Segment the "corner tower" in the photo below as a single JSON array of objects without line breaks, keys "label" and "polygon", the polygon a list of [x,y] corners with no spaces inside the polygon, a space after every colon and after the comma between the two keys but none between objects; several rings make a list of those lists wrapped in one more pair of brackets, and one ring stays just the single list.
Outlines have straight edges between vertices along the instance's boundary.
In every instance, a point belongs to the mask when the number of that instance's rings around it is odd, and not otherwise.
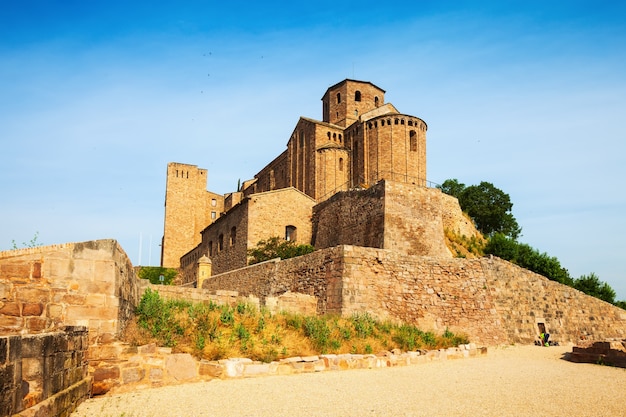
[{"label": "corner tower", "polygon": [[383,105],[385,91],[373,84],[368,82],[346,79],[328,88],[322,99],[323,105],[323,121],[329,123],[344,127],[349,126],[358,120],[360,115],[375,109]]}]

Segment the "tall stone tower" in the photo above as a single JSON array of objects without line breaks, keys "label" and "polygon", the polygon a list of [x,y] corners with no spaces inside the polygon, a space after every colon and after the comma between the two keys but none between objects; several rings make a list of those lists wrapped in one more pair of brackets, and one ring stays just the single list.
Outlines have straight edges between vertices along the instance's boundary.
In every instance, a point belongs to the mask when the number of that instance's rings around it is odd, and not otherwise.
[{"label": "tall stone tower", "polygon": [[201,243],[201,231],[220,216],[224,207],[224,196],[207,191],[207,169],[201,169],[194,165],[175,163],[169,163],[167,169],[165,205],[164,232],[161,251],[161,267],[178,268],[180,264],[180,258],[192,248]]}]

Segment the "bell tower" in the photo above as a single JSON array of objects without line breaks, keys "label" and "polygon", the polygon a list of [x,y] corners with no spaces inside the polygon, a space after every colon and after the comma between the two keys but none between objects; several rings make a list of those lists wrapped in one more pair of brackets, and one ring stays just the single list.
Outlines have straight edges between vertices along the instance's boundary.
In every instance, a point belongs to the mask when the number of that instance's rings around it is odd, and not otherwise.
[{"label": "bell tower", "polygon": [[328,88],[322,99],[323,105],[323,121],[329,123],[344,127],[348,127],[359,119],[360,115],[383,105],[385,91],[373,84],[369,82],[346,79]]}]

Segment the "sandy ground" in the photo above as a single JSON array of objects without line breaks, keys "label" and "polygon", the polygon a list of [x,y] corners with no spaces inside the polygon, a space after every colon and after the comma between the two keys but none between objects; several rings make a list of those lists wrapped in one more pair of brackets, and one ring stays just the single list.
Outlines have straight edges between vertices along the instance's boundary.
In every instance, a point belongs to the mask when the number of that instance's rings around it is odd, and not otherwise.
[{"label": "sandy ground", "polygon": [[355,370],[234,380],[221,380],[158,388],[86,400],[71,417],[95,416],[114,417],[272,416],[504,416],[595,416],[626,416],[626,369],[587,364],[575,364],[562,359],[565,352],[570,352],[572,347],[556,347],[517,346],[502,348],[490,348],[488,355],[477,358],[430,363],[404,367],[370,370]]}]

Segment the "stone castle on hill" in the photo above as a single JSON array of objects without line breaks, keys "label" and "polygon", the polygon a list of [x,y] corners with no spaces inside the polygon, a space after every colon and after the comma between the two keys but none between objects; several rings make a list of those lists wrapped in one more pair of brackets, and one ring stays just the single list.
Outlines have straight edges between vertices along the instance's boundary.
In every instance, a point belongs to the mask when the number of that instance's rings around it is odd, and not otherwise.
[{"label": "stone castle on hill", "polygon": [[[119,341],[147,289],[156,290],[162,298],[225,304],[243,301],[265,307],[271,313],[335,314],[346,316],[367,313],[376,319],[413,324],[426,331],[464,333],[474,343],[488,346],[513,343],[532,344],[542,330],[562,344],[626,337],[626,311],[495,257],[464,259],[452,255],[444,238],[450,232],[469,237],[479,233],[462,213],[456,199],[426,185],[426,123],[417,117],[401,113],[384,99],[384,91],[371,83],[347,79],[327,89],[322,99],[322,121],[301,117],[287,143],[287,149],[235,192],[223,195],[207,191],[207,171],[190,164],[170,163],[167,168],[162,266],[180,268],[180,285],[154,285],[138,277],[129,257],[115,240],[98,240],[0,252],[0,415],[69,415],[89,394],[101,394],[123,385],[158,386],[201,378],[220,377],[213,364],[192,362],[190,354],[168,352],[151,345],[132,349]],[[247,249],[272,236],[313,245],[316,250],[308,255],[248,265]]]},{"label": "stone castle on hill", "polygon": [[[258,299],[263,306],[347,315],[366,311],[379,318],[409,322],[427,329],[461,331],[480,343],[532,343],[543,328],[561,342],[626,336],[626,313],[621,309],[496,258],[464,259],[455,257],[447,246],[445,235],[450,232],[468,237],[480,235],[463,214],[456,199],[428,186],[426,178],[426,122],[415,116],[399,112],[392,104],[385,102],[385,91],[370,82],[346,79],[328,88],[322,98],[322,121],[301,116],[287,142],[287,149],[234,192],[224,195],[207,191],[207,171],[191,164],[169,163],[167,170],[162,266],[180,268],[179,284],[194,285],[213,294],[231,294]],[[248,251],[260,241],[274,236],[315,246],[315,252],[297,258],[271,261],[248,266]]]},{"label": "stone castle on hill", "polygon": [[328,88],[322,98],[322,121],[301,117],[287,143],[287,149],[242,186],[240,190],[223,196],[207,191],[207,171],[191,165],[170,162],[167,173],[164,235],[162,245],[162,266],[182,268],[186,280],[194,280],[197,261],[204,256],[211,261],[213,273],[217,274],[247,266],[247,250],[262,240],[274,236],[314,245],[318,249],[345,244],[394,250],[411,255],[451,256],[443,242],[443,226],[469,234],[477,233],[460,214],[454,200],[434,189],[426,188],[426,123],[418,117],[401,113],[391,104],[385,102],[385,91],[369,82],[346,79]]}]

